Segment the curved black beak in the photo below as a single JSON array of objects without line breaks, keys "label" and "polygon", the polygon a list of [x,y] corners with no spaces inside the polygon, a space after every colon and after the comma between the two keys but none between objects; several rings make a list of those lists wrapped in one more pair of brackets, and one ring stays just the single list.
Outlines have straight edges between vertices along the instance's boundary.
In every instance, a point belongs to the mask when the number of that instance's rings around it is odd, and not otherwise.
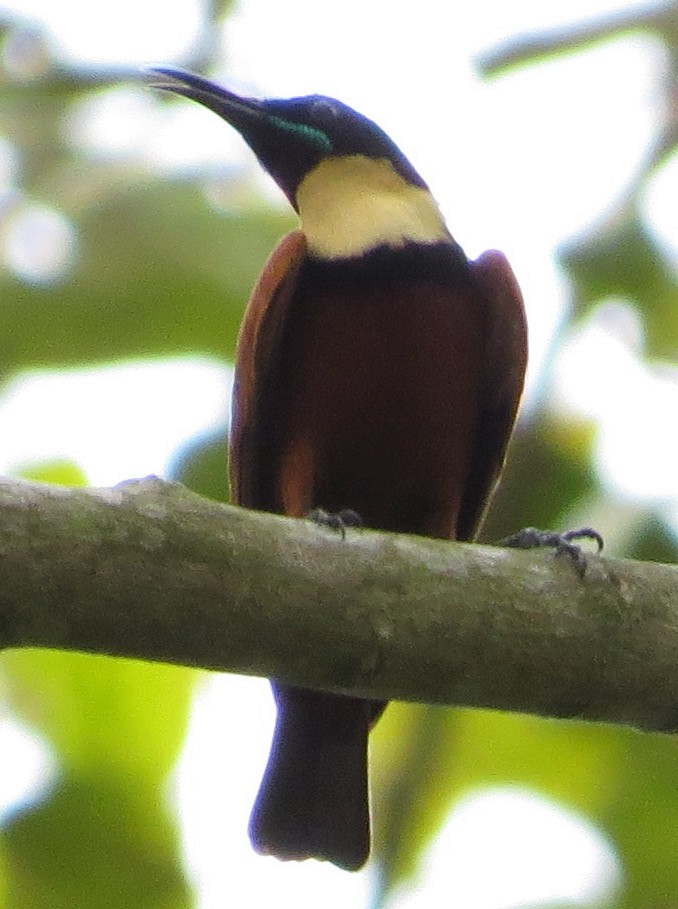
[{"label": "curved black beak", "polygon": [[208,108],[230,123],[247,140],[254,129],[266,119],[266,115],[259,100],[251,98],[244,98],[200,76],[176,69],[160,67],[149,69],[144,77],[150,87],[179,94]]},{"label": "curved black beak", "polygon": [[146,81],[151,87],[181,95],[210,109],[236,129],[254,152],[263,166],[277,182],[292,204],[296,208],[296,189],[301,179],[327,152],[327,138],[319,129],[309,129],[285,118],[286,109],[291,102],[281,101],[266,101],[240,96],[202,77],[177,69],[160,67],[147,70]]}]

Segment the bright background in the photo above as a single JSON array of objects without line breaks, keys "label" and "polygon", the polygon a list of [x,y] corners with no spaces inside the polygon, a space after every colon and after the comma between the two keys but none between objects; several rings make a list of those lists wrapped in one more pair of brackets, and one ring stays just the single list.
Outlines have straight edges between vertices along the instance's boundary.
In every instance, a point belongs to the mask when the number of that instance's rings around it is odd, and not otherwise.
[{"label": "bright background", "polygon": [[[478,2],[458,7],[429,0],[403,6],[382,0],[348,0],[340,5],[242,0],[238,5],[140,0],[85,6],[77,0],[18,0],[0,8],[0,350],[5,372],[0,407],[0,469],[58,482],[108,484],[151,473],[178,477],[208,494],[225,498],[225,443],[234,338],[249,287],[276,238],[294,221],[238,137],[217,117],[186,102],[157,97],[140,84],[137,68],[154,63],[206,70],[237,90],[273,97],[321,92],[341,98],[382,124],[428,180],[456,237],[471,256],[493,245],[506,251],[524,289],[530,329],[530,378],[510,466],[486,534],[491,539],[525,524],[563,527],[592,522],[604,535],[612,555],[675,559],[678,384],[674,365],[678,330],[675,125],[674,6],[656,7],[657,16],[605,2]],[[457,905],[475,909],[521,906],[671,905],[678,900],[678,769],[673,741],[619,730],[479,712],[393,706],[373,737],[376,850],[372,866],[353,876],[313,862],[290,867],[252,855],[244,830],[265,760],[274,715],[266,683],[73,655],[8,652],[2,662],[3,819],[0,905],[33,906],[258,906],[275,899],[279,906]],[[480,62],[488,49],[522,32],[560,35],[566,51],[484,79]],[[565,23],[596,16],[603,40],[587,45]]]}]

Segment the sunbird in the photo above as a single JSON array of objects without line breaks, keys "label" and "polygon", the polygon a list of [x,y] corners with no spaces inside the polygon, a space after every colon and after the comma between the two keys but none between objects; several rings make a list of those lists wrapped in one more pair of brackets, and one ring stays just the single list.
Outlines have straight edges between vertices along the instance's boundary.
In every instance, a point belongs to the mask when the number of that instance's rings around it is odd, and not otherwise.
[{"label": "sunbird", "polygon": [[[466,541],[475,538],[502,469],[523,386],[527,355],[526,325],[521,291],[506,257],[490,250],[471,262],[454,239],[428,186],[399,148],[379,126],[338,100],[318,95],[280,100],[245,98],[194,74],[164,68],[151,71],[150,84],[189,98],[214,111],[237,130],[298,213],[300,227],[282,239],[264,267],[247,306],[237,348],[230,445],[232,500],[242,506],[301,518],[320,508],[330,515],[354,512],[366,528]],[[250,836],[255,850],[284,859],[323,858],[346,870],[360,869],[370,854],[367,735],[387,704],[272,683],[278,713],[269,760],[250,820]],[[431,115],[433,128],[441,114],[437,108]]]}]

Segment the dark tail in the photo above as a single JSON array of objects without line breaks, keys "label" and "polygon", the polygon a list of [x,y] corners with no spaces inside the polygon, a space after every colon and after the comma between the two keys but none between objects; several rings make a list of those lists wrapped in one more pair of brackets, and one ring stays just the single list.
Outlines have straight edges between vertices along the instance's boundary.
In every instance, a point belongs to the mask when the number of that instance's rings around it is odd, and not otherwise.
[{"label": "dark tail", "polygon": [[370,830],[367,771],[367,742],[369,728],[376,708],[371,702],[273,684],[278,713],[271,751],[262,783],[250,819],[249,832],[254,850],[286,860],[299,860],[311,857],[326,859],[347,870],[357,870],[367,861],[370,847]]}]

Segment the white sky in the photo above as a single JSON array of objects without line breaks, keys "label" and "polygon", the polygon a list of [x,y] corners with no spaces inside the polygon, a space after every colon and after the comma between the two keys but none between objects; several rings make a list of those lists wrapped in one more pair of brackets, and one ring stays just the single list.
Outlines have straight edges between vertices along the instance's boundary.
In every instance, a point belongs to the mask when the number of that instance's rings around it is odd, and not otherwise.
[{"label": "white sky", "polygon": [[[455,235],[472,256],[493,245],[507,252],[525,292],[531,335],[530,397],[567,301],[567,290],[552,255],[557,244],[600,221],[640,165],[660,115],[663,54],[650,39],[635,36],[485,83],[476,76],[472,59],[493,43],[515,33],[620,8],[624,4],[591,0],[514,0],[510,5],[484,0],[460,7],[429,0],[400,6],[392,0],[352,0],[330,7],[307,0],[243,0],[224,37],[225,77],[234,88],[280,96],[321,92],[341,98],[384,125],[430,183]],[[224,419],[227,372],[221,364],[185,357],[173,363],[119,366],[78,374],[32,376],[13,384],[0,403],[0,470],[58,455],[74,458],[99,486],[149,472],[163,474],[179,443]],[[224,905],[236,881],[246,881],[254,907],[275,887],[278,906],[366,905],[371,874],[347,875],[325,867],[292,868],[252,856],[243,832],[265,754],[272,714],[266,686],[256,681],[224,678],[211,681],[200,700],[180,776],[180,794],[191,866],[202,887],[202,909]],[[616,874],[609,848],[597,835],[553,808],[494,795],[497,840],[474,839],[472,809],[459,807],[431,855],[416,893],[403,892],[399,906],[417,907],[434,880],[461,905],[490,909],[549,898],[586,904],[602,880],[611,886]],[[639,343],[633,317],[610,318],[610,310],[572,342],[555,366],[562,405],[600,420],[598,459],[604,481],[634,500],[659,499],[677,514],[675,491],[678,436],[663,415],[678,404],[676,375],[655,376],[636,356]],[[199,4],[185,0],[121,0],[114,4],[84,4],[79,0],[15,0],[4,5],[47,23],[55,52],[82,62],[133,65],[175,63],[197,38]],[[88,105],[69,126],[93,154],[139,155],[171,168],[194,161],[235,162],[261,179],[241,141],[218,118],[187,103],[161,105],[146,90],[123,87]],[[5,231],[0,257],[18,273],[26,273],[24,236],[34,215],[53,228],[53,243],[43,251],[43,280],[65,263],[78,244],[57,212],[47,212],[28,208]],[[645,202],[648,221],[676,268],[678,166],[672,160],[650,184]],[[547,862],[527,863],[522,876],[508,881],[499,864],[510,848],[532,851],[542,843],[570,843],[567,882]],[[481,855],[484,872],[466,877],[467,893],[448,865],[452,844],[465,855],[468,870]],[[231,754],[219,716],[246,729],[252,748]],[[0,147],[0,192],[19,170],[11,149]],[[510,826],[527,813],[534,841],[513,837]],[[224,855],[236,865],[237,876],[224,876]]]}]

